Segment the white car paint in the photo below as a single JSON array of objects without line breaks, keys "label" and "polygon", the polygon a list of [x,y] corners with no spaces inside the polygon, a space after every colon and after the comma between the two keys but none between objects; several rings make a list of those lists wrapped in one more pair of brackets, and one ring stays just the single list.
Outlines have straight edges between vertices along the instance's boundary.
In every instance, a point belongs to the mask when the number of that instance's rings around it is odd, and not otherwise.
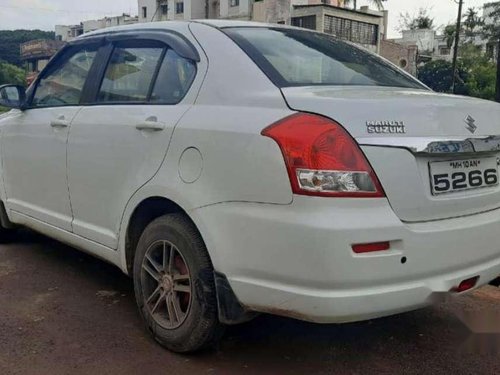
[{"label": "white car paint", "polygon": [[46,108],[21,112],[15,111],[3,122],[1,139],[2,145],[3,180],[7,197],[7,206],[11,209],[25,214],[71,233],[72,212],[67,185],[66,160],[67,142],[70,127],[58,126],[58,122],[71,122],[81,108],[80,106],[59,108]]},{"label": "white car paint", "polygon": [[[126,244],[130,218],[138,204],[151,197],[166,197],[181,207],[197,226],[208,248],[215,270],[226,275],[239,301],[248,308],[320,322],[352,321],[391,314],[427,305],[437,293],[446,292],[466,278],[479,275],[479,286],[500,275],[500,246],[495,235],[500,224],[499,187],[477,194],[469,192],[435,198],[430,196],[426,168],[428,157],[417,157],[401,145],[409,139],[471,136],[462,128],[463,117],[471,111],[481,125],[480,135],[500,135],[500,106],[473,99],[446,96],[420,90],[349,88],[298,88],[279,90],[238,46],[214,26],[249,26],[255,23],[216,21],[210,23],[174,22],[139,25],[146,29],[166,28],[183,34],[200,53],[197,76],[186,97],[177,106],[95,106],[44,110],[12,111],[0,119],[3,198],[10,221],[32,228],[109,261],[128,273]],[[339,121],[360,143],[369,137],[402,142],[386,148],[363,143],[363,150],[387,193],[387,198],[330,198],[293,195],[280,147],[271,138],[260,135],[264,128],[298,111],[315,112]],[[403,136],[367,134],[365,122],[379,120],[405,120],[408,133]],[[353,254],[351,244],[390,241],[392,250],[383,253]],[[139,131],[135,125],[153,117],[166,128],[158,132]],[[70,123],[66,130],[50,127],[50,122],[63,114]],[[90,36],[135,29],[133,25],[94,32]],[[201,156],[184,159],[182,155],[195,148]],[[180,178],[193,172],[196,178]]]}]

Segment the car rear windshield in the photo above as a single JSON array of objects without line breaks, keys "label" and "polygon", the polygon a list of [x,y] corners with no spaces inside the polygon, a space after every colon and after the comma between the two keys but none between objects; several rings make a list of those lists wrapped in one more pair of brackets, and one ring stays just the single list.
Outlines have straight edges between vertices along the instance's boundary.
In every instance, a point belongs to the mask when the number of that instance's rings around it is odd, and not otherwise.
[{"label": "car rear windshield", "polygon": [[304,30],[279,28],[243,27],[225,28],[224,32],[232,38],[253,60],[260,68],[278,87],[299,86],[324,85],[365,86],[381,86],[426,89],[426,87],[377,56],[348,42],[342,41],[328,35]]}]

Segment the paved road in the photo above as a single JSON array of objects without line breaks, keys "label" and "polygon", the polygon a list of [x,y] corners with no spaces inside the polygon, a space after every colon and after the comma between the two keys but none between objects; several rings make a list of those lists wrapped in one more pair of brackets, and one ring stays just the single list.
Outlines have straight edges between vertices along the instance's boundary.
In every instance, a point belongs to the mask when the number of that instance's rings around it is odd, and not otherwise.
[{"label": "paved road", "polygon": [[247,324],[228,329],[223,342],[218,349],[195,356],[183,356],[170,353],[157,346],[144,331],[134,305],[131,281],[114,268],[68,247],[31,233],[26,233],[14,244],[0,246],[0,374],[274,374],[396,374],[400,373],[443,374],[500,374],[500,335],[470,336],[470,331],[458,317],[468,312],[482,317],[488,316],[500,321],[500,290],[489,286],[449,303],[402,315],[357,324],[321,326],[277,317],[263,316]]}]

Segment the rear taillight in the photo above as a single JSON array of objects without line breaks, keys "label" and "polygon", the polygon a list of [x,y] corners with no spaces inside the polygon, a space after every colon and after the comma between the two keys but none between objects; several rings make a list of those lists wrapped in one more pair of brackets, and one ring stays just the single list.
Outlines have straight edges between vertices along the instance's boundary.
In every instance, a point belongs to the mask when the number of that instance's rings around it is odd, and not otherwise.
[{"label": "rear taillight", "polygon": [[304,113],[296,113],[264,129],[262,135],[269,137],[276,141],[280,147],[284,157],[290,179],[292,189],[295,194],[320,196],[351,197],[385,197],[384,193],[376,176],[355,140],[337,123],[321,116]]}]

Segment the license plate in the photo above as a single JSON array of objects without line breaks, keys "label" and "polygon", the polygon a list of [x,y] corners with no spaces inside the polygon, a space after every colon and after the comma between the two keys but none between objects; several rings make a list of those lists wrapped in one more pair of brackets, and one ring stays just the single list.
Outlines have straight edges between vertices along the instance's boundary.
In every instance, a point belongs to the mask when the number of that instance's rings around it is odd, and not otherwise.
[{"label": "license plate", "polygon": [[429,163],[432,194],[434,195],[474,189],[497,186],[499,182],[497,161],[497,157],[479,158],[433,162]]}]

